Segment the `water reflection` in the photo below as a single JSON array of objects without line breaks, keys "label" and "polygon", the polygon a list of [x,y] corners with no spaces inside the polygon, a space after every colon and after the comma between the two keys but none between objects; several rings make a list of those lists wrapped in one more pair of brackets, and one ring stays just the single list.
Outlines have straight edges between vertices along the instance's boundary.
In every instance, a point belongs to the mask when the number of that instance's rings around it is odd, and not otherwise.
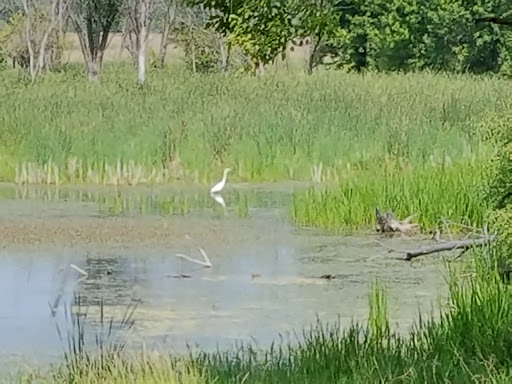
[{"label": "water reflection", "polygon": [[222,195],[214,193],[210,193],[210,196],[223,207],[224,211],[224,214],[226,214],[226,205],[224,200],[222,196]]},{"label": "water reflection", "polygon": [[92,256],[88,255],[85,260],[84,269],[88,274],[87,278],[81,281],[78,287],[78,291],[81,296],[81,304],[84,306],[98,306],[103,299],[104,305],[116,305],[136,299],[136,293],[134,288],[140,279],[147,279],[147,272],[144,267],[144,263],[142,263],[140,268],[133,268],[129,259],[121,255],[104,255]]},{"label": "water reflection", "polygon": [[[375,256],[382,252],[380,248],[313,232],[299,231],[282,222],[274,212],[286,206],[287,194],[246,190],[226,192],[223,197],[228,213],[222,220],[222,231],[216,231],[214,239],[210,238],[207,250],[213,265],[208,269],[173,256],[179,252],[191,254],[184,239],[177,238],[165,247],[155,243],[142,247],[119,247],[115,236],[104,244],[86,245],[65,250],[56,245],[51,251],[5,251],[0,254],[0,289],[6,294],[0,295],[0,339],[2,343],[1,362],[13,354],[25,357],[61,357],[62,346],[55,331],[55,321],[63,321],[63,306],[67,304],[77,305],[75,294],[80,295],[81,305],[88,307],[90,321],[98,320],[100,300],[104,300],[106,318],[121,319],[129,303],[136,302],[134,343],[150,341],[161,345],[164,341],[175,350],[184,350],[186,343],[199,343],[202,348],[228,347],[238,340],[250,341],[254,339],[264,346],[275,340],[278,334],[300,329],[314,322],[317,316],[324,320],[341,319],[346,326],[354,319],[364,320],[368,312],[368,285],[378,276],[388,287],[392,320],[407,324],[415,317],[419,305],[429,306],[445,283],[437,265],[426,264],[414,270],[404,263]],[[169,194],[146,189],[137,193],[133,190],[118,190],[112,193],[72,190],[38,194],[32,190],[24,195],[25,214],[52,217],[65,214],[78,220],[79,203],[89,207],[111,207],[120,216],[114,220],[128,220],[122,215],[134,215],[143,211],[153,223],[151,215],[166,212],[189,212],[178,220],[184,228],[188,227],[196,240],[204,241],[212,221],[211,209],[223,205],[203,192]],[[63,298],[54,320],[48,306],[62,290]],[[75,284],[78,274],[69,267],[71,262],[87,272],[87,278]],[[240,215],[250,212],[245,221],[229,218],[234,209]],[[207,212],[207,221],[193,216],[195,210]],[[69,198],[76,205],[55,206],[55,199],[60,203]],[[64,268],[62,273],[71,275],[63,287],[59,269]],[[315,278],[325,274],[337,275],[337,279],[329,280]],[[172,278],[180,273],[191,278]],[[32,205],[28,202],[37,200],[46,202]],[[163,209],[166,203],[175,208]],[[19,215],[19,207],[12,215]]]},{"label": "water reflection", "polygon": [[109,188],[92,187],[85,190],[72,187],[62,187],[48,186],[44,187],[3,185],[0,189],[0,196],[6,199],[15,200],[28,200],[45,202],[62,203],[68,202],[81,203],[85,206],[94,206],[99,213],[110,216],[139,214],[146,215],[186,215],[215,210],[220,204],[225,216],[230,209],[240,217],[247,217],[249,206],[252,211],[275,209],[282,209],[290,203],[290,193],[282,191],[243,189],[233,189],[222,194],[213,194],[198,188],[131,187]]}]

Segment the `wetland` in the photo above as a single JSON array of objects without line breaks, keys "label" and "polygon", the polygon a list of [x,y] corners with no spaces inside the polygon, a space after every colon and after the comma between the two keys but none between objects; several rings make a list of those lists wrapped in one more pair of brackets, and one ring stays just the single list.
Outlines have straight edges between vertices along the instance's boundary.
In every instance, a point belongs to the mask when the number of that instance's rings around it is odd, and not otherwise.
[{"label": "wetland", "polygon": [[[76,295],[80,295],[80,305],[86,309],[92,328],[98,321],[101,300],[105,316],[120,319],[129,304],[138,304],[133,316],[135,323],[127,340],[135,349],[144,343],[158,349],[184,353],[189,345],[198,345],[202,350],[229,349],[241,342],[265,348],[280,337],[295,342],[293,331],[304,328],[319,319],[327,321],[339,320],[346,328],[353,320],[364,321],[368,316],[368,299],[370,283],[376,279],[385,281],[391,305],[390,321],[398,328],[407,332],[420,309],[425,313],[435,309],[435,301],[447,293],[441,262],[429,260],[417,266],[393,258],[373,240],[373,233],[340,236],[316,229],[297,229],[291,223],[287,213],[291,189],[301,187],[286,185],[263,186],[252,188],[234,186],[223,194],[226,211],[201,188],[130,188],[24,187],[3,184],[0,205],[0,287],[10,294],[1,296],[0,337],[3,341],[2,361],[24,363],[59,361],[64,347],[56,334],[56,324],[65,325],[63,305],[76,306]],[[174,256],[181,252],[198,259],[198,245],[206,251],[213,264],[212,268],[205,268]],[[161,210],[171,198],[187,202],[187,214]],[[415,246],[429,239],[393,239],[385,240],[389,246]],[[241,198],[247,203],[247,214],[241,219],[231,202]],[[79,282],[80,274],[68,267],[72,263],[87,272],[88,276]],[[54,318],[49,307],[62,294]],[[333,280],[319,278],[328,274],[337,275]]]},{"label": "wetland", "polygon": [[[192,74],[173,67],[154,72],[142,89],[130,85],[131,68],[117,64],[105,66],[101,85],[91,85],[68,72],[54,73],[28,87],[8,72],[0,74],[6,92],[0,95],[0,254],[0,309],[1,370],[15,382],[65,383],[269,383],[478,382],[482,378],[507,383],[512,360],[509,332],[512,315],[509,290],[490,263],[501,249],[482,247],[452,261],[452,252],[433,254],[405,263],[396,252],[434,244],[440,228],[442,241],[491,224],[493,205],[485,183],[511,179],[495,173],[488,160],[497,156],[495,137],[510,124],[510,84],[496,77],[424,73],[359,75],[326,71],[310,76],[231,77]],[[419,233],[389,237],[375,233],[375,208],[393,211],[399,219],[413,214]],[[227,166],[231,169],[226,188],[214,198],[208,192]],[[204,258],[212,263],[208,268],[196,262]]]}]

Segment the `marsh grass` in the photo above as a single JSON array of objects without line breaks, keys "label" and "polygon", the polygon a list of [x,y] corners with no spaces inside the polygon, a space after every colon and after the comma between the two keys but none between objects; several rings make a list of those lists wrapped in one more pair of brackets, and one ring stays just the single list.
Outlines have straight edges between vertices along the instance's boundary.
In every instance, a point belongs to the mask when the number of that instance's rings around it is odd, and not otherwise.
[{"label": "marsh grass", "polygon": [[26,86],[16,81],[16,74],[6,71],[0,73],[0,88],[6,90],[0,97],[0,179],[22,183],[87,183],[125,185],[188,181],[209,184],[217,180],[224,166],[233,167],[232,180],[248,181],[310,180],[335,182],[346,164],[373,169],[385,155],[408,159],[413,165],[421,164],[432,155],[436,158],[445,154],[456,160],[478,157],[483,149],[475,129],[488,113],[501,112],[509,107],[512,91],[506,82],[488,77],[424,74],[369,74],[363,77],[337,72],[322,72],[309,77],[292,75],[269,76],[263,79],[214,75],[193,75],[178,68],[150,72],[145,89],[138,89],[132,82],[133,69],[127,64],[106,64],[101,84],[94,87],[71,70],[43,77],[33,86]]},{"label": "marsh grass", "polygon": [[301,226],[337,229],[354,229],[375,224],[375,207],[384,210],[391,210],[401,219],[413,214],[418,215],[415,219],[424,230],[432,229],[439,225],[441,217],[469,226],[481,226],[484,221],[488,206],[483,199],[482,190],[482,167],[477,163],[444,163],[433,165],[414,166],[410,164],[399,164],[393,161],[379,168],[366,171],[348,171],[339,183],[332,187],[311,187],[305,191],[294,192],[291,215],[295,223]]},{"label": "marsh grass", "polygon": [[439,319],[421,317],[409,334],[405,336],[392,331],[388,324],[384,291],[377,285],[370,300],[371,315],[367,325],[355,323],[348,329],[342,330],[337,322],[329,324],[318,323],[304,331],[302,340],[292,346],[274,346],[268,351],[256,351],[250,347],[242,348],[234,353],[201,354],[198,359],[208,370],[210,379],[225,383],[245,382],[250,383],[387,383],[392,382],[415,383],[458,382],[464,383],[505,382],[511,379],[512,355],[512,342],[510,326],[512,319],[512,308],[509,288],[501,283],[496,268],[477,260],[470,275],[458,275],[455,270],[450,271],[450,298]]},{"label": "marsh grass", "polygon": [[[148,352],[144,349],[141,353],[133,354],[125,351],[127,337],[134,324],[133,315],[137,305],[128,305],[122,318],[117,322],[112,318],[106,320],[103,299],[99,304],[99,319],[88,319],[87,309],[81,306],[80,296],[76,296],[74,306],[69,309],[65,308],[65,317],[68,324],[68,328],[65,333],[57,325],[57,331],[61,340],[66,347],[64,354],[64,364],[56,368],[46,379],[50,379],[57,383],[140,383],[145,384],[176,383],[189,384],[202,383],[201,374],[193,369],[190,364],[185,364],[184,359],[155,354],[148,356]],[[90,344],[91,323],[97,325],[93,345]]]},{"label": "marsh grass", "polygon": [[[106,64],[101,84],[92,85],[71,69],[42,77],[33,87],[20,83],[15,72],[0,72],[0,88],[7,90],[0,95],[0,181],[14,181],[20,184],[80,184],[129,185],[191,182],[210,185],[217,180],[226,165],[233,169],[229,182],[248,182],[296,180],[340,185],[337,192],[310,193],[297,198],[293,209],[296,224],[329,228],[368,226],[375,205],[387,206],[400,215],[419,210],[421,224],[432,226],[440,215],[481,223],[481,209],[476,204],[474,194],[465,190],[473,184],[473,164],[489,156],[490,144],[481,141],[479,133],[488,116],[510,110],[512,89],[507,82],[492,77],[431,74],[368,74],[364,76],[326,71],[310,76],[280,74],[259,79],[242,76],[194,75],[178,67],[149,73],[147,86],[140,90],[132,81],[133,68],[123,63]],[[460,165],[445,173],[452,181],[439,178],[443,175],[423,170],[429,163],[442,164],[447,159]],[[398,171],[386,173],[388,159],[410,164],[416,171],[400,177]],[[242,202],[237,213],[242,217],[246,214]],[[414,204],[411,197],[417,193],[421,200]]]},{"label": "marsh grass", "polygon": [[[275,343],[267,350],[258,350],[249,345],[234,350],[211,352],[192,351],[186,356],[168,356],[148,353],[144,348],[140,354],[117,354],[118,347],[99,349],[102,353],[93,356],[71,346],[64,365],[54,370],[51,376],[52,382],[103,383],[263,383],[436,383],[440,382],[463,383],[508,383],[512,378],[512,306],[509,286],[501,283],[494,249],[490,247],[482,251],[469,252],[473,258],[458,266],[448,265],[449,296],[439,316],[421,316],[407,335],[399,333],[389,324],[385,288],[381,283],[374,283],[369,298],[370,314],[367,323],[353,322],[350,327],[342,329],[339,322],[325,323],[318,321],[303,331],[301,337],[289,344]],[[83,339],[83,332],[68,333],[68,338]],[[28,380],[24,382],[44,382]]]}]

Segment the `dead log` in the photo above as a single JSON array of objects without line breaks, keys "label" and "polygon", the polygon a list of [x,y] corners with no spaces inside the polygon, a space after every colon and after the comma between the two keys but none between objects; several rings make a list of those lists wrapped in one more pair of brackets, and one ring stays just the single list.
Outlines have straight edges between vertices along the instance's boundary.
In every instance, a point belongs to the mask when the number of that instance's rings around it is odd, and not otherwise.
[{"label": "dead log", "polygon": [[412,220],[415,215],[411,215],[402,220],[398,220],[393,213],[389,210],[383,214],[382,214],[378,208],[375,208],[376,222],[376,232],[388,233],[399,232],[403,234],[407,234],[418,228],[419,228],[419,224],[411,223]]},{"label": "dead log", "polygon": [[471,247],[476,246],[480,246],[492,243],[496,240],[496,236],[491,235],[486,237],[475,239],[469,239],[454,241],[449,241],[440,243],[430,246],[426,246],[415,250],[407,251],[404,260],[411,260],[417,257],[439,252],[448,251],[459,249],[465,251]]}]

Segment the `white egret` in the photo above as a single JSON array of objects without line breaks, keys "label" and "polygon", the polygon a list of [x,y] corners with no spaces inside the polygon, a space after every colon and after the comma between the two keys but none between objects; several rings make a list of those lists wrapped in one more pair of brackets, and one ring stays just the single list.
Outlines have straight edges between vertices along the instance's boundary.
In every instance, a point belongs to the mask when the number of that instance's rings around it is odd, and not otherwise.
[{"label": "white egret", "polygon": [[221,191],[224,187],[226,183],[227,175],[227,173],[231,170],[230,168],[226,168],[223,172],[223,177],[221,181],[211,188],[210,193],[217,193]]}]

